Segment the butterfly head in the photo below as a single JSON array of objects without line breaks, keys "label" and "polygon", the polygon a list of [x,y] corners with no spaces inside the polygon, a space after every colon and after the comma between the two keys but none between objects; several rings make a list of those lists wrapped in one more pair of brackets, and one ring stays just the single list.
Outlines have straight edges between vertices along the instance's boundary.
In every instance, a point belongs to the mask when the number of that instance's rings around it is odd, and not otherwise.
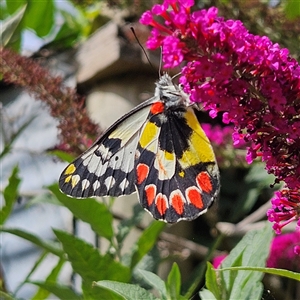
[{"label": "butterfly head", "polygon": [[189,106],[190,104],[189,96],[181,89],[181,87],[173,83],[172,78],[167,74],[163,74],[160,78],[158,82],[156,83],[155,96],[159,97],[165,104],[166,108],[177,108],[181,106]]}]

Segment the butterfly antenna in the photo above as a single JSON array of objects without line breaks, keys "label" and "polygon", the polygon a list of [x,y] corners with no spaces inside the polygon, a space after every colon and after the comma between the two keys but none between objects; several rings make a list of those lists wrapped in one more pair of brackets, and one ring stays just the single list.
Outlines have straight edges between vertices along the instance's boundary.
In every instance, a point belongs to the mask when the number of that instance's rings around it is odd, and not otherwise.
[{"label": "butterfly antenna", "polygon": [[161,48],[160,58],[159,69],[159,77],[163,76],[161,75],[162,65],[162,56],[163,48],[161,45],[160,49]]},{"label": "butterfly antenna", "polygon": [[141,48],[144,54],[145,55],[148,62],[151,67],[155,70],[155,69],[150,60],[147,53],[144,48],[142,44],[140,42],[137,36],[133,27],[130,27],[131,30],[138,44]]},{"label": "butterfly antenna", "polygon": [[178,74],[173,75],[171,79],[173,80],[175,78],[180,75],[181,75],[181,72],[176,73]]}]

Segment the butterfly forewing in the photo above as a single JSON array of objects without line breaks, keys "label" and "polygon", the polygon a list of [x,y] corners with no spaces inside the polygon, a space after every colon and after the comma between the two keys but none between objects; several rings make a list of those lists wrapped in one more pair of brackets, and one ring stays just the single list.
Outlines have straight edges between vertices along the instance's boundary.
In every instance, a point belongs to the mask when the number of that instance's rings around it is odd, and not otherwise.
[{"label": "butterfly forewing", "polygon": [[150,99],[137,107],[115,123],[95,142],[93,146],[80,156],[64,170],[59,180],[59,184],[61,191],[70,196],[77,198],[83,198],[95,196],[117,196],[130,194],[135,192],[134,161],[135,153],[140,134],[141,127],[145,122],[149,112],[149,106],[154,100]]}]

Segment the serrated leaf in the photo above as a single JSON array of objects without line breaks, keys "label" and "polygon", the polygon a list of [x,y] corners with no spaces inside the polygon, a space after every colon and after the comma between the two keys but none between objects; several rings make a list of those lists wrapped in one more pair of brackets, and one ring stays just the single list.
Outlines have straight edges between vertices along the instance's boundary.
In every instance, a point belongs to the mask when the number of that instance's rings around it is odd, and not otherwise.
[{"label": "serrated leaf", "polygon": [[5,47],[10,41],[17,28],[24,16],[26,9],[27,4],[25,4],[16,12],[12,15],[5,19],[5,20],[1,22],[0,31],[0,47]]},{"label": "serrated leaf", "polygon": [[142,257],[146,254],[152,249],[156,242],[159,235],[166,225],[166,223],[161,222],[157,221],[153,221],[144,231],[137,242],[134,250],[132,256],[131,264],[131,268],[134,268],[138,262],[142,259]]},{"label": "serrated leaf", "polygon": [[60,192],[57,183],[47,188],[57,197],[57,199],[73,213],[75,217],[91,225],[92,229],[99,235],[109,240],[110,241],[113,236],[113,231],[112,226],[113,218],[111,213],[105,205],[101,203],[94,199],[77,199],[71,198]]},{"label": "serrated leaf", "polygon": [[91,300],[105,299],[114,300],[121,300],[124,298],[119,295],[107,289],[94,285],[94,282],[89,282],[83,281],[82,286],[83,295],[84,299]]},{"label": "serrated leaf", "polygon": [[24,239],[49,252],[53,254],[62,258],[64,257],[64,253],[63,252],[57,245],[58,244],[50,241],[47,241],[47,242],[41,239],[37,236],[31,233],[27,232],[23,230],[11,228],[7,228],[0,226],[0,231],[3,232],[9,233]]},{"label": "serrated leaf", "polygon": [[71,300],[69,299],[75,300],[79,300],[83,299],[82,297],[73,291],[70,287],[61,285],[56,283],[44,282],[35,281],[31,281],[29,282],[41,288],[58,297],[59,299],[64,300]]},{"label": "serrated leaf", "polygon": [[13,209],[14,204],[17,199],[19,193],[18,190],[19,185],[21,181],[21,180],[18,175],[19,171],[18,165],[17,167],[16,165],[13,169],[8,181],[8,185],[4,188],[3,195],[5,202],[5,204],[0,211],[0,225],[3,225]]},{"label": "serrated leaf", "polygon": [[221,286],[220,288],[220,284],[218,284],[216,271],[214,269],[211,263],[209,262],[207,262],[207,267],[205,279],[205,284],[207,288],[214,296],[217,300],[221,299],[221,295],[220,292],[222,288]]},{"label": "serrated leaf", "polygon": [[124,282],[128,282],[130,278],[130,272],[129,268],[115,261],[108,255],[101,255],[98,250],[88,243],[70,234],[63,231],[53,230],[59,240],[62,244],[64,250],[68,256],[68,260],[70,261],[75,272],[79,274],[85,281],[90,282],[98,280],[105,280],[103,279],[120,281]]},{"label": "serrated leaf", "polygon": [[143,299],[152,300],[156,300],[157,298],[153,297],[155,296],[143,288],[140,287],[136,285],[104,280],[106,281],[99,281],[95,283],[93,283],[97,286],[105,288],[123,297],[123,299],[128,300],[138,300]]},{"label": "serrated leaf", "polygon": [[[220,268],[225,268],[243,266],[260,267],[264,267],[269,253],[270,243],[273,236],[273,232],[270,225],[268,224],[261,230],[254,230],[247,233],[243,238],[223,261]],[[249,296],[253,288],[258,289],[258,285],[261,293],[257,293],[251,300],[257,299],[259,300],[263,289],[261,282],[263,275],[262,273],[254,272],[238,271],[234,270],[220,273],[226,287],[227,298],[234,299],[250,299]]]},{"label": "serrated leaf", "polygon": [[142,276],[142,277],[147,283],[158,291],[161,297],[161,299],[167,299],[167,292],[166,288],[165,283],[159,276],[151,272],[144,270],[138,269],[138,271]]},{"label": "serrated leaf", "polygon": [[171,270],[168,276],[166,285],[167,291],[168,294],[170,299],[180,299],[180,294],[181,280],[181,276],[179,268],[177,264],[178,263],[173,263],[172,269]]}]

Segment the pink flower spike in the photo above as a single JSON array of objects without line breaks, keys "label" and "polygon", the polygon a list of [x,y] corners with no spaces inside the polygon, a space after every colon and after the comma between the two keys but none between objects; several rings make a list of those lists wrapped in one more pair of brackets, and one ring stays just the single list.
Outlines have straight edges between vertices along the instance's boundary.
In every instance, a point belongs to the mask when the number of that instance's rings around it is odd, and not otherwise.
[{"label": "pink flower spike", "polygon": [[230,113],[227,112],[223,113],[222,119],[223,123],[228,124],[229,124],[231,120],[229,116],[229,114]]},{"label": "pink flower spike", "polygon": [[153,16],[150,11],[145,11],[147,12],[144,12],[140,18],[140,23],[146,25],[152,25],[153,23],[152,24],[153,20]]}]

